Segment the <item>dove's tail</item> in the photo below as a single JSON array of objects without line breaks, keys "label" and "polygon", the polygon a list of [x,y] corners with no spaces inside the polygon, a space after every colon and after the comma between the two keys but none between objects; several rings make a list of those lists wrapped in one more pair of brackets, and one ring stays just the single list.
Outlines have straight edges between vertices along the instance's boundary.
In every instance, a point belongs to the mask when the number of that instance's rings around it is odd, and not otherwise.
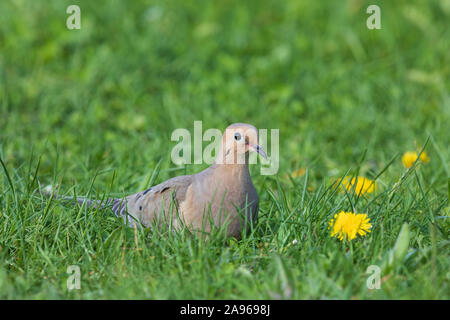
[{"label": "dove's tail", "polygon": [[47,186],[46,188],[42,189],[42,193],[46,196],[61,200],[72,201],[74,205],[79,204],[80,206],[84,204],[88,207],[97,208],[110,208],[114,213],[117,217],[124,218],[126,222],[131,222],[132,220],[131,216],[128,215],[126,209],[126,200],[117,198],[109,198],[105,200],[96,200],[90,199],[86,197],[80,197],[62,196],[57,194],[57,190],[54,190],[52,186]]}]

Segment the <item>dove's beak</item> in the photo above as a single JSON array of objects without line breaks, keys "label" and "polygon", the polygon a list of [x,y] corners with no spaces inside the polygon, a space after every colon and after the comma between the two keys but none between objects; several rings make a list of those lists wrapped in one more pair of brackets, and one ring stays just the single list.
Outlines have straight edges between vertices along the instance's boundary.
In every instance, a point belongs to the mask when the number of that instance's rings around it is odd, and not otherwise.
[{"label": "dove's beak", "polygon": [[249,145],[249,149],[258,153],[263,157],[266,159],[267,159],[267,155],[263,148],[259,145],[255,145],[251,144]]}]

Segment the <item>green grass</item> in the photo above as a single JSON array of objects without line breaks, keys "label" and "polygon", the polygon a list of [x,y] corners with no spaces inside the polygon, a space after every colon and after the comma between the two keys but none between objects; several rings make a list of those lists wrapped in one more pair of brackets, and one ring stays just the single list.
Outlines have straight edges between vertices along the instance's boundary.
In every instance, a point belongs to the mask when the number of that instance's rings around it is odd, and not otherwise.
[{"label": "green grass", "polygon": [[[202,1],[0,1],[0,157],[6,166],[0,170],[0,298],[63,299],[112,298],[179,299],[264,298],[319,299],[449,299],[449,201],[450,45],[448,1]],[[201,171],[206,165],[175,166],[170,160],[172,130],[179,128],[193,129],[193,120],[203,120],[203,128],[224,128],[232,122],[248,122],[259,128],[280,129],[280,170],[276,176],[260,176],[258,165],[250,168],[260,199],[260,217],[253,230],[241,240],[224,239],[215,233],[206,241],[181,231],[127,229],[109,210],[89,210],[42,197],[38,186],[59,183],[63,194],[123,196],[145,189],[160,162],[156,184],[176,175]],[[336,212],[354,209],[371,217],[372,233],[349,244],[330,237],[328,222]],[[384,263],[405,221],[409,226],[408,254],[389,269],[384,269],[380,291],[366,288],[367,267]],[[349,173],[377,179],[378,191],[361,196],[337,192],[331,182]],[[406,172],[401,161],[402,153],[421,149],[424,145],[431,161]],[[382,30],[367,30],[365,8],[374,2],[381,6]],[[66,30],[66,6],[77,3],[81,8],[81,30]],[[72,264],[81,268],[81,290],[67,291],[67,269]],[[289,174],[302,167],[307,168],[306,175],[290,179]]]}]

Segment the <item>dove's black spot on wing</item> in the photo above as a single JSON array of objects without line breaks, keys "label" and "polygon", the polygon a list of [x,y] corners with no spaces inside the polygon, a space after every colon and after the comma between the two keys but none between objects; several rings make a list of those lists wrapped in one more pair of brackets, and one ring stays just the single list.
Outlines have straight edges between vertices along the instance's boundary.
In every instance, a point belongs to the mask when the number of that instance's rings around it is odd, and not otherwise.
[{"label": "dove's black spot on wing", "polygon": [[146,190],[143,192],[143,195],[145,195],[153,188],[150,188]]},{"label": "dove's black spot on wing", "polygon": [[167,186],[163,188],[160,190],[160,194],[161,193],[169,189],[171,187]]}]

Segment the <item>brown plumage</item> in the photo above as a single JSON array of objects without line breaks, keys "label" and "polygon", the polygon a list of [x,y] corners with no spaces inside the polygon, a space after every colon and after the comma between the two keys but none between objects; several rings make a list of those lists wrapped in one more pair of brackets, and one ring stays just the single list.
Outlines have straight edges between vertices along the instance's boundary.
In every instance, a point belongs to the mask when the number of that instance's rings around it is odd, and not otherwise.
[{"label": "brown plumage", "polygon": [[[258,144],[258,137],[256,128],[248,124],[236,123],[228,127],[225,131],[222,138],[222,146],[217,156],[215,163],[206,169],[196,174],[175,177],[168,180],[147,190],[128,196],[123,199],[109,199],[106,203],[112,205],[112,209],[118,216],[125,217],[130,225],[134,221],[139,221],[145,226],[150,226],[153,222],[169,224],[176,228],[187,227],[192,231],[209,232],[213,224],[218,227],[223,225],[227,226],[227,235],[236,237],[240,237],[242,229],[246,227],[249,221],[256,219],[258,210],[258,196],[250,176],[248,166],[248,151],[255,151],[266,157],[264,150]],[[98,202],[86,199],[78,199],[78,202],[88,201],[88,205],[99,206]]]}]

